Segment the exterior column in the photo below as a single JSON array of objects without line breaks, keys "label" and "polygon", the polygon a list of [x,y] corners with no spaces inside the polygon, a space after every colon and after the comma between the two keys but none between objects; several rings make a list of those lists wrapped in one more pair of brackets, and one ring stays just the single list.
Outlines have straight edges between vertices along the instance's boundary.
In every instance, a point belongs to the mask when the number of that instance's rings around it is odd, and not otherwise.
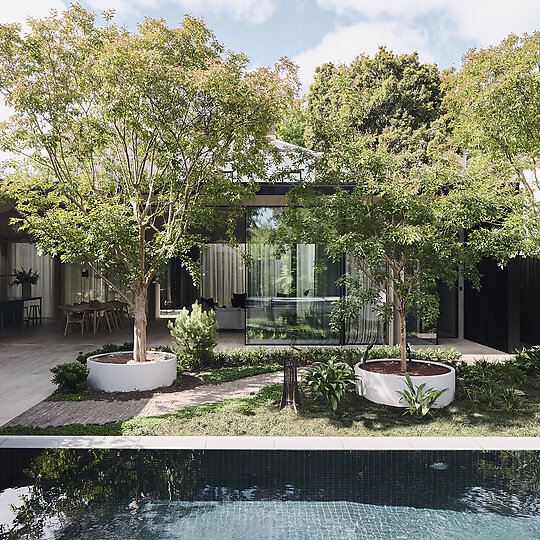
[{"label": "exterior column", "polygon": [[512,352],[521,348],[520,321],[520,300],[521,278],[521,258],[517,257],[509,261],[507,268],[507,277],[508,283],[507,287],[508,301],[508,331],[507,352]]}]

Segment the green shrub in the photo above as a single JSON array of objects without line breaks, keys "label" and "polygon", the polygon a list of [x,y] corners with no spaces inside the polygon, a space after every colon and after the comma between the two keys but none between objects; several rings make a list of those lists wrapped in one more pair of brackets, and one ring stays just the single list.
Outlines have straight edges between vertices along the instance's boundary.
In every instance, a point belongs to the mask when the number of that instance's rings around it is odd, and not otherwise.
[{"label": "green shrub", "polygon": [[53,374],[52,382],[58,385],[57,392],[62,393],[75,393],[85,389],[86,381],[89,371],[86,367],[77,362],[69,363],[60,364],[50,369]]},{"label": "green shrub", "polygon": [[214,316],[214,311],[204,312],[198,302],[194,302],[191,312],[184,308],[178,314],[174,322],[170,321],[168,325],[173,342],[173,350],[177,355],[181,364],[185,367],[192,369],[197,369],[204,365],[212,365],[213,351],[218,342],[218,328]]},{"label": "green shrub", "polygon": [[407,387],[404,391],[396,391],[401,397],[400,401],[407,403],[408,407],[408,411],[411,415],[420,416],[424,416],[429,413],[437,398],[441,396],[445,392],[449,389],[436,390],[432,388],[425,389],[426,383],[416,386],[412,381],[410,375],[406,372],[406,383]]},{"label": "green shrub", "polygon": [[536,346],[529,349],[525,349],[517,352],[515,357],[514,364],[528,374],[536,374],[540,373],[540,346]]},{"label": "green shrub", "polygon": [[[268,363],[284,363],[284,359],[293,355],[297,358],[299,366],[318,363],[327,363],[331,360],[338,360],[346,363],[352,367],[363,360],[365,348],[361,347],[343,348],[337,347],[307,347],[297,350],[286,348],[275,349],[270,351],[262,347],[224,350],[215,350],[214,355],[213,365],[218,366],[262,365]],[[436,360],[442,360],[454,365],[456,360],[461,354],[454,349],[449,350],[439,349],[427,349],[412,352],[413,359]],[[369,359],[384,358],[399,358],[399,346],[376,346],[371,349],[368,356]]]},{"label": "green shrub", "polygon": [[355,382],[356,378],[355,374],[346,364],[338,363],[331,359],[326,363],[319,362],[307,369],[306,373],[303,375],[302,380],[309,389],[315,393],[319,393],[330,403],[333,410],[335,411],[348,386]]}]

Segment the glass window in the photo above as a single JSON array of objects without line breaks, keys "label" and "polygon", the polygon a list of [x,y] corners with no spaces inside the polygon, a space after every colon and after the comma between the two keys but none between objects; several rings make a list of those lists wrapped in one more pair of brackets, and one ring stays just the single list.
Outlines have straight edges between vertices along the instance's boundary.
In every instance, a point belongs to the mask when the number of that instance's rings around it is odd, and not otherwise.
[{"label": "glass window", "polygon": [[232,246],[224,244],[214,243],[209,245],[201,255],[201,282],[200,293],[203,298],[212,298],[216,307],[232,307],[234,295],[245,294],[245,280],[244,246]]},{"label": "glass window", "polygon": [[284,252],[278,252],[277,247],[271,243],[271,232],[275,228],[282,210],[278,208],[259,208],[251,210],[247,217],[248,288],[247,315],[247,344],[280,343],[289,344],[295,335],[297,343],[305,344],[316,343],[335,344],[339,343],[339,335],[330,329],[330,316],[339,294],[336,282],[339,276],[339,262],[326,261],[320,247],[314,244],[295,244]]}]

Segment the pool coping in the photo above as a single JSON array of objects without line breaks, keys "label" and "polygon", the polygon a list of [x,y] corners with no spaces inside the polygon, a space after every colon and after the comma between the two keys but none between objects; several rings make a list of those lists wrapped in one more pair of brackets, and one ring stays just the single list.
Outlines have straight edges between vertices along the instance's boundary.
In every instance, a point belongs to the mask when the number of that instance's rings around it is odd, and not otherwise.
[{"label": "pool coping", "polygon": [[366,450],[475,450],[479,451],[492,450],[540,450],[540,437],[307,437],[191,436],[18,436],[1,436],[0,441],[0,449],[47,448],[70,448],[89,449],[93,448],[116,449],[183,449],[206,450]]}]

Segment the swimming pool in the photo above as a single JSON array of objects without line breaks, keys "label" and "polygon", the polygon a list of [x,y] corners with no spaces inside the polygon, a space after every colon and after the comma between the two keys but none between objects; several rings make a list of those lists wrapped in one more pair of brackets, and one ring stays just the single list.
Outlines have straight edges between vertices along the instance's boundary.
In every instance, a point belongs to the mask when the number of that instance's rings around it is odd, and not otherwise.
[{"label": "swimming pool", "polygon": [[[4,522],[4,535],[8,538],[100,539],[288,539],[357,538],[380,539],[437,538],[462,539],[531,539],[540,537],[540,453],[535,451],[506,452],[498,451],[358,451],[199,450],[28,450],[2,449],[0,453],[0,521]],[[5,505],[14,501],[19,509],[10,513]]]}]

